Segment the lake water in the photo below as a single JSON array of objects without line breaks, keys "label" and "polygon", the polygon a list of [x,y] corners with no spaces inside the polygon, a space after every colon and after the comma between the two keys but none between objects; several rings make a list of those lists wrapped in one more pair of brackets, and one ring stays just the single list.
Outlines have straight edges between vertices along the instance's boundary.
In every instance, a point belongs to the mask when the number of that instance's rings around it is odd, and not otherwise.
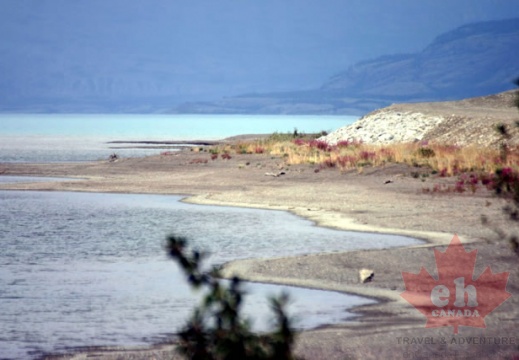
[{"label": "lake water", "polygon": [[283,133],[297,131],[309,133],[324,131],[331,131],[355,121],[359,117],[353,116],[311,116],[218,115],[90,115],[36,114],[0,114],[0,162],[50,162],[87,161],[105,159],[114,152],[123,157],[151,155],[160,153],[162,149],[120,149],[121,145],[108,144],[109,141],[162,140],[182,140],[217,140],[236,135],[247,134],[266,134],[276,132]]},{"label": "lake water", "polygon": [[[209,261],[214,264],[242,258],[287,256],[340,250],[409,245],[419,241],[403,237],[344,232],[317,227],[310,222],[285,212],[184,204],[175,196],[42,192],[0,191],[0,359],[30,359],[45,353],[60,353],[76,347],[92,346],[152,344],[170,337],[189,315],[197,296],[190,291],[173,261],[167,258],[163,245],[167,234],[187,235],[193,246],[210,251]],[[310,132],[331,129],[332,122],[339,128],[354,117],[326,117],[270,117],[260,124],[260,117],[252,117],[247,126],[242,123],[247,117],[202,117],[134,116],[0,115],[0,161],[83,161],[106,157],[111,151],[105,142],[110,140],[189,139],[216,139],[243,133],[287,132],[296,127],[301,131]],[[300,329],[341,322],[349,317],[348,308],[373,301],[368,299],[331,292],[289,288],[294,300],[289,312],[299,320],[295,325]],[[248,283],[247,313],[256,320],[253,324],[258,331],[268,328],[268,308],[265,298],[271,294],[279,294],[284,287]],[[26,177],[0,177],[0,182],[27,181]],[[306,125],[305,119],[314,125]]]},{"label": "lake water", "polygon": [[[166,234],[178,234],[192,239],[192,246],[210,251],[210,263],[218,264],[235,259],[254,257],[274,257],[343,250],[404,245],[418,242],[405,237],[343,232],[314,226],[311,222],[285,212],[185,204],[177,196],[5,191],[0,191],[0,242],[2,249],[0,257],[0,347],[3,358],[29,358],[45,352],[60,352],[73,347],[101,345],[138,345],[156,342],[175,332],[188,316],[194,303],[194,296],[188,288],[173,261],[167,258],[163,245]],[[351,315],[346,311],[349,307],[372,302],[363,298],[336,293],[292,288],[291,292],[295,301],[290,310],[298,319],[297,328],[307,328],[344,321]],[[266,296],[280,292],[280,287],[251,284],[248,312],[255,319],[264,319],[254,324],[258,330],[268,328]]]}]

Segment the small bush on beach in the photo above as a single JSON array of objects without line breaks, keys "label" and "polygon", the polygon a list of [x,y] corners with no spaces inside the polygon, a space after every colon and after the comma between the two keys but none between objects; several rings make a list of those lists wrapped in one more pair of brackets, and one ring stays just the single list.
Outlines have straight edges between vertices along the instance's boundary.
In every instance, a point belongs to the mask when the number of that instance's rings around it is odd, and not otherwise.
[{"label": "small bush on beach", "polygon": [[118,160],[119,158],[119,157],[116,153],[112,153],[108,158],[109,162],[114,162]]},{"label": "small bush on beach", "polygon": [[218,360],[229,359],[275,359],[284,360],[295,359],[292,352],[295,336],[291,326],[291,320],[287,317],[285,309],[289,299],[286,293],[271,300],[271,308],[274,314],[274,328],[271,333],[258,334],[251,331],[249,320],[242,318],[241,309],[246,295],[242,287],[242,282],[238,277],[234,277],[227,286],[220,278],[219,271],[215,268],[209,271],[202,270],[202,264],[205,254],[198,251],[192,251],[190,255],[186,252],[187,240],[181,237],[169,236],[167,240],[167,249],[169,254],[179,265],[186,276],[188,282],[192,288],[206,291],[201,303],[179,333],[179,350],[190,359]]},{"label": "small bush on beach", "polygon": [[421,157],[426,158],[430,158],[435,156],[435,153],[433,149],[424,147],[420,147],[418,150],[418,155]]}]

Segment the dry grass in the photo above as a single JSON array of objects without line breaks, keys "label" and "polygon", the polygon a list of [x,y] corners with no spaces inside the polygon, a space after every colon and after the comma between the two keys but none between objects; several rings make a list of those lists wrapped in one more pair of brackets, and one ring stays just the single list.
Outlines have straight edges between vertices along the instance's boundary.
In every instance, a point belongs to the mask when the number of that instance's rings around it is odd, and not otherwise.
[{"label": "dry grass", "polygon": [[390,163],[402,163],[417,167],[426,167],[442,176],[451,176],[469,172],[475,172],[483,174],[489,174],[506,167],[510,168],[515,171],[519,171],[519,148],[506,148],[506,151],[489,148],[470,146],[460,147],[442,144],[431,144],[424,142],[407,143],[388,145],[371,145],[354,142],[343,142],[331,147],[323,141],[309,138],[275,139],[268,139],[245,143],[219,146],[211,149],[211,153],[266,154],[282,157],[287,165],[306,164],[317,165],[321,168],[336,168],[341,171],[356,169],[360,170],[366,166],[379,166]]}]

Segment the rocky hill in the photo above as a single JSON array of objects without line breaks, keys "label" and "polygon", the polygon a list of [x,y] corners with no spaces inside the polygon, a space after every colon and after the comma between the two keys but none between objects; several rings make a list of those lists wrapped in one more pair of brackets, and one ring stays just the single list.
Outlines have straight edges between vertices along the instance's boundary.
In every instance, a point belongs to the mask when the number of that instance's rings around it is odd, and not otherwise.
[{"label": "rocky hill", "polygon": [[287,113],[364,114],[369,111],[398,102],[414,102],[452,100],[491,94],[513,89],[513,80],[519,76],[519,19],[504,20],[470,24],[438,36],[432,43],[419,53],[411,54],[390,55],[362,62],[331,78],[319,89],[309,91],[262,94],[251,94],[227,98],[217,102],[184,104],[175,110],[179,112],[212,113]]},{"label": "rocky hill", "polygon": [[496,146],[501,138],[495,129],[497,124],[506,124],[512,135],[510,145],[519,145],[519,131],[516,123],[519,119],[519,111],[515,105],[517,91],[508,91],[499,94],[481,97],[476,97],[458,101],[396,104],[377,110],[366,115],[354,123],[336,130],[321,139],[331,144],[344,140],[357,140],[365,143],[384,144],[402,142],[427,141],[449,144],[460,145],[474,144],[482,146]]},{"label": "rocky hill", "polygon": [[519,43],[519,19],[487,22],[466,25],[439,36],[421,52],[412,54],[387,56],[357,64],[343,73],[333,77],[323,87],[324,91],[336,89],[346,92],[356,92],[363,95],[391,98],[429,98],[434,99],[461,98],[499,92],[506,88],[511,88],[511,81],[519,75],[518,47]]}]

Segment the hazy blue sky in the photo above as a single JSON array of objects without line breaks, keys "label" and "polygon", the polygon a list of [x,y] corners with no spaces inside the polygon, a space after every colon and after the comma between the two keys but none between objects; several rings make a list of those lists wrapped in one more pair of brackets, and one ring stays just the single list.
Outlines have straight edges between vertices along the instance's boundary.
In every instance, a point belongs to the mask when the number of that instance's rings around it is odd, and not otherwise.
[{"label": "hazy blue sky", "polygon": [[439,34],[470,22],[519,17],[519,0],[119,0],[0,0],[0,70],[1,74],[0,95],[7,102],[29,101],[43,97],[78,101],[83,98],[156,97],[176,100],[216,98],[246,92],[310,88],[318,86],[331,76],[358,61],[386,54],[419,51]]}]

